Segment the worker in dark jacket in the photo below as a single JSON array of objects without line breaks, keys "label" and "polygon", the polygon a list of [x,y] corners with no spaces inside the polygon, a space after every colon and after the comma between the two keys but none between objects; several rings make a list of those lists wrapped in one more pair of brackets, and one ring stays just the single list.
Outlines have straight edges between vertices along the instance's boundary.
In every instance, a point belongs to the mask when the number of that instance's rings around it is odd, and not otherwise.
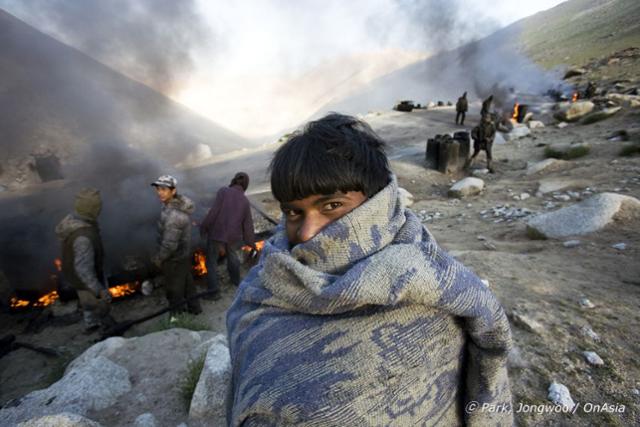
[{"label": "worker in dark jacket", "polygon": [[597,91],[597,87],[593,81],[589,81],[587,87],[585,91],[585,98],[589,99],[595,96]]},{"label": "worker in dark jacket", "polygon": [[471,135],[474,141],[474,151],[471,157],[466,162],[464,166],[465,168],[469,168],[472,162],[482,149],[486,152],[487,162],[487,168],[491,174],[495,172],[491,165],[492,161],[492,145],[495,137],[496,127],[490,114],[482,116],[480,124],[472,129]]},{"label": "worker in dark jacket", "polygon": [[481,109],[481,117],[483,117],[489,115],[492,105],[493,99],[493,95],[490,95],[488,98],[483,101]]},{"label": "worker in dark jacket", "polygon": [[75,212],[65,217],[57,226],[55,231],[62,243],[62,273],[66,281],[76,290],[83,313],[86,331],[91,332],[101,327],[108,328],[115,323],[109,314],[111,298],[104,276],[103,262],[104,258],[103,246],[97,221],[102,205],[99,191],[92,188],[80,190],[75,199]]},{"label": "worker in dark jacket", "polygon": [[457,110],[456,119],[456,124],[464,125],[465,116],[468,109],[467,92],[464,93],[458,100],[456,104],[456,112]]},{"label": "worker in dark jacket", "polygon": [[217,193],[214,203],[200,227],[201,236],[207,240],[207,252],[208,290],[212,292],[208,299],[219,299],[220,295],[219,280],[216,269],[218,260],[222,255],[226,255],[227,268],[232,283],[237,286],[240,282],[240,261],[237,255],[237,250],[244,244],[251,246],[255,250],[255,241],[254,228],[251,213],[250,203],[245,194],[249,184],[249,176],[243,172],[238,172],[231,181],[230,186],[221,188]]},{"label": "worker in dark jacket", "polygon": [[[159,198],[163,205],[160,218],[158,222],[158,239],[159,247],[156,253],[152,258],[152,263],[162,271],[164,277],[167,297],[170,306],[179,307],[172,311],[172,316],[185,310],[184,301],[196,293],[191,270],[191,222],[190,215],[195,211],[195,205],[190,199],[177,193],[177,180],[169,175],[163,175],[150,185],[155,187]],[[202,311],[198,299],[188,301],[186,309],[193,314],[197,314]]]}]

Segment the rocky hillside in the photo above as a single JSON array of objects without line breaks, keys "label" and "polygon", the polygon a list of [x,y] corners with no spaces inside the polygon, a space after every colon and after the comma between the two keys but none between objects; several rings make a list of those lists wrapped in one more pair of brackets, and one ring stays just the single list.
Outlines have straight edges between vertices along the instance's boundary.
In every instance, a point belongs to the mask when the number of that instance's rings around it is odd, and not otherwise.
[{"label": "rocky hillside", "polygon": [[[551,69],[583,65],[595,58],[600,59],[628,47],[640,47],[640,3],[633,0],[570,0],[555,7],[519,21],[500,30],[481,40],[470,43],[454,50],[441,53],[375,80],[357,93],[323,106],[319,111],[318,115],[325,111],[344,111],[354,113],[390,109],[398,100],[409,99],[422,103],[440,100],[455,100],[463,91],[469,91],[472,98],[485,97],[490,93],[506,92],[509,87],[520,93],[543,93],[549,89],[562,86],[562,73]],[[613,65],[603,73],[611,78],[638,75],[639,69],[626,67],[621,68]]]},{"label": "rocky hillside", "polygon": [[36,30],[0,9],[0,108],[0,127],[2,134],[0,161],[0,184],[11,187],[24,182],[37,181],[32,172],[33,154],[46,150],[52,151],[61,159],[63,167],[76,165],[92,154],[99,158],[106,152],[117,151],[128,152],[127,157],[142,156],[169,165],[251,146],[247,141],[143,85],[120,74],[72,48]]},{"label": "rocky hillside", "polygon": [[640,47],[640,3],[634,0],[572,0],[522,20],[520,24],[523,28],[518,44],[528,56],[543,67],[548,68],[570,64],[578,65],[586,63],[594,58],[601,58],[631,46]]}]

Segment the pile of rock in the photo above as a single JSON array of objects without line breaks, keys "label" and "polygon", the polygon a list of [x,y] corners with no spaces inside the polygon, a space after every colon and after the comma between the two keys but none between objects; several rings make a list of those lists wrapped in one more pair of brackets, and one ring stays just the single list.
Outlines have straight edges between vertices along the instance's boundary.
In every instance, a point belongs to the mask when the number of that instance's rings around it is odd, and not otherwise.
[{"label": "pile of rock", "polygon": [[546,210],[555,209],[559,203],[565,202],[569,202],[574,200],[580,201],[589,197],[595,193],[589,188],[588,188],[581,192],[577,191],[571,191],[561,192],[555,191],[551,193],[551,199],[545,199],[543,203],[543,208]]},{"label": "pile of rock", "polygon": [[436,211],[432,211],[420,210],[420,211],[416,213],[421,222],[430,222],[436,220],[445,218],[445,215],[440,212]]},{"label": "pile of rock", "polygon": [[507,205],[499,205],[489,209],[483,210],[479,212],[480,217],[485,220],[490,220],[495,223],[510,222],[536,214],[536,211],[521,207],[518,207]]}]

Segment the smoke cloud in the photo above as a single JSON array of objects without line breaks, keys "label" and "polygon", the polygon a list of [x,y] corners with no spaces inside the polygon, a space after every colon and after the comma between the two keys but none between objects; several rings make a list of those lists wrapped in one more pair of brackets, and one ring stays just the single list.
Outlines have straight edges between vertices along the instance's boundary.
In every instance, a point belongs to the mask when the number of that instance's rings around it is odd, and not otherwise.
[{"label": "smoke cloud", "polygon": [[17,13],[28,17],[30,23],[111,67],[164,93],[171,93],[193,70],[194,63],[193,52],[196,47],[201,47],[213,40],[208,28],[197,10],[195,0],[134,0],[87,0],[77,1],[55,0],[28,0],[9,3]]},{"label": "smoke cloud", "polygon": [[[483,97],[497,90],[536,91],[554,81],[515,51],[501,48],[518,35],[512,32],[459,48],[466,43],[483,38],[506,22],[492,13],[509,3],[505,0],[487,4],[460,1],[376,0],[301,2],[274,0],[250,2],[226,2],[154,0],[126,1],[0,0],[0,5],[29,24],[111,67],[107,68],[16,23],[0,10],[0,75],[0,128],[3,132],[0,148],[0,185],[18,159],[27,157],[41,144],[61,156],[65,180],[34,187],[33,194],[26,191],[16,198],[0,198],[0,267],[23,287],[40,286],[39,272],[48,270],[59,249],[52,228],[73,206],[73,194],[83,186],[97,186],[102,192],[105,207],[101,218],[107,253],[118,266],[118,256],[152,250],[155,242],[155,219],[161,209],[148,183],[162,173],[178,174],[182,191],[202,202],[202,189],[212,190],[228,181],[229,175],[217,181],[209,172],[179,174],[174,166],[199,147],[220,148],[221,152],[246,146],[246,142],[227,133],[187,110],[168,105],[167,99],[146,87],[123,79],[114,69],[167,94],[178,94],[188,84],[191,93],[200,94],[199,102],[186,103],[208,117],[240,131],[263,137],[298,125],[314,114],[330,110],[359,113],[374,109],[388,110],[397,99],[453,99],[465,90]],[[358,79],[375,54],[385,57],[377,71],[365,79]],[[397,58],[411,58],[435,55],[425,61],[405,61],[389,65]],[[341,71],[348,59],[354,65],[345,76]]]},{"label": "smoke cloud", "polygon": [[[0,144],[0,267],[16,288],[41,289],[49,284],[48,273],[53,271],[53,259],[59,256],[59,244],[54,233],[55,225],[72,210],[74,194],[82,187],[92,186],[101,190],[104,208],[100,220],[110,268],[122,267],[122,257],[130,254],[145,255],[155,248],[155,221],[161,208],[149,183],[161,174],[172,173],[181,180],[181,191],[191,196],[190,181],[184,180],[175,165],[201,145],[220,150],[236,147],[243,141],[145,86],[128,79],[83,54],[41,34],[0,9],[0,73],[3,77],[0,92],[0,127],[3,133]],[[63,180],[41,183],[33,163],[34,155],[44,152],[55,155],[60,161]]]},{"label": "smoke cloud", "polygon": [[[65,2],[61,0],[0,0],[0,5],[35,26],[92,55],[115,69],[157,88],[214,121],[248,138],[276,139],[287,129],[296,127],[326,105],[327,109],[383,75],[394,72],[427,56],[454,49],[474,40],[480,40],[504,25],[563,1],[554,0],[520,3],[509,0],[478,1],[464,0],[356,0],[348,2],[337,0],[294,2],[283,0],[232,2],[221,0],[192,0],[176,2],[168,0],[131,0]],[[370,109],[365,106],[359,112]]]}]

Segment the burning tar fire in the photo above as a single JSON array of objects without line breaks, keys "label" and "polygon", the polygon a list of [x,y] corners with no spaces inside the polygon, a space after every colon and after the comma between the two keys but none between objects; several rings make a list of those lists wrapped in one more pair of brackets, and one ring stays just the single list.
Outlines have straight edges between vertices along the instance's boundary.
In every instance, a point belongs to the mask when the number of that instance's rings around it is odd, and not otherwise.
[{"label": "burning tar fire", "polygon": [[201,277],[207,274],[206,259],[205,253],[199,249],[194,252],[194,265],[193,269],[197,277]]},{"label": "burning tar fire", "polygon": [[[55,290],[41,296],[35,301],[12,297],[10,301],[10,305],[12,309],[33,308],[37,308],[49,306],[59,299],[59,293]],[[122,298],[134,294],[140,287],[140,282],[133,282],[114,286],[109,288],[109,292],[114,299]],[[62,263],[60,259],[54,259],[54,266],[59,273],[62,269]]]},{"label": "burning tar fire", "polygon": [[[202,277],[206,275],[208,271],[206,265],[206,256],[205,252],[201,249],[197,249],[194,253],[193,264],[193,271],[197,277]],[[255,245],[258,252],[262,250],[264,246],[264,240],[262,241],[258,241]],[[241,250],[246,253],[250,253],[252,249],[250,246],[246,245],[241,247]]]},{"label": "burning tar fire", "polygon": [[[265,242],[263,239],[262,241],[258,241],[255,245],[258,252],[261,252],[264,246]],[[249,246],[246,245],[241,248],[244,252],[251,252],[252,248]]]}]

